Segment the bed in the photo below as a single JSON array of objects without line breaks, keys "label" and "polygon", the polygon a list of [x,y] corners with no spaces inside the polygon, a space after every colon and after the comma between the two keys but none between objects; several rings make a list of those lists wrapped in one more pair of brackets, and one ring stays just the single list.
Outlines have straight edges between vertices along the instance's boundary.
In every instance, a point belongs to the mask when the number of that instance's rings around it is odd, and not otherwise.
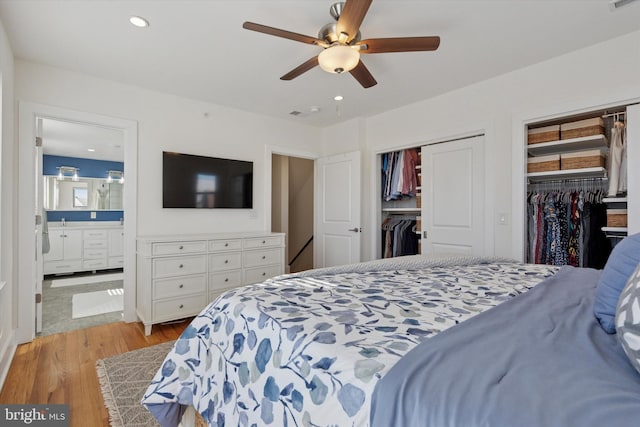
[{"label": "bed", "polygon": [[[528,423],[495,424],[487,422],[497,408],[506,408],[511,421],[520,420],[528,398],[540,392],[505,381],[508,363],[532,350],[520,345],[521,352],[500,358],[501,339],[514,340],[513,336],[498,338],[499,332],[509,329],[525,313],[534,312],[544,318],[543,307],[592,305],[593,293],[600,271],[524,264],[498,258],[409,256],[277,277],[266,282],[229,291],[215,300],[192,321],[169,353],[148,388],[142,402],[163,426],[177,426],[187,408],[193,407],[209,426],[330,426],[575,425],[555,423]],[[640,417],[640,376],[626,360],[622,348],[608,341],[604,345],[613,348],[613,362],[624,367],[613,379],[614,384],[622,375],[631,379],[625,385],[625,407],[637,407],[635,414]],[[484,407],[490,385],[506,384],[523,390],[512,401],[503,405],[498,394],[493,408]],[[461,376],[471,372],[486,372],[489,386],[467,387],[477,379]],[[580,275],[568,291],[562,285],[577,271]],[[562,288],[571,298],[556,301],[560,296],[547,291]],[[432,389],[421,389],[422,383],[431,382],[432,372],[435,379]],[[469,418],[460,417],[461,408],[468,408]],[[482,363],[505,368],[488,370]],[[459,336],[459,341],[448,342],[443,338]],[[532,334],[520,329],[515,336]],[[477,400],[472,408],[469,398],[473,395]],[[493,352],[481,357],[489,346]],[[610,362],[608,352],[603,360]]]}]

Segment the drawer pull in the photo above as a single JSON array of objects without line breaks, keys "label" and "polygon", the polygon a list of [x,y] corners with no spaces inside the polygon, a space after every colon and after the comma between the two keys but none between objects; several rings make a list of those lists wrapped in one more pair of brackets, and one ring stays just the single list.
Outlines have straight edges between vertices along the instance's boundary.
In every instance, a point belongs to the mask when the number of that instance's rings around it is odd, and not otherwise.
[{"label": "drawer pull", "polygon": [[263,271],[262,276],[266,276],[266,272],[264,272]]},{"label": "drawer pull", "polygon": [[181,250],[185,248],[183,247],[185,246],[181,245],[179,246],[179,250]]},{"label": "drawer pull", "polygon": [[185,265],[181,264],[180,263],[179,268],[183,268],[184,266]]},{"label": "drawer pull", "polygon": [[263,260],[267,258],[266,257],[264,254],[262,257]]},{"label": "drawer pull", "polygon": [[266,241],[264,240],[263,239],[262,244],[266,244]]},{"label": "drawer pull", "polygon": [[227,247],[230,245],[227,243],[226,242],[224,246]]},{"label": "drawer pull", "polygon": [[179,285],[180,290],[181,289],[185,286],[181,283],[180,285]]},{"label": "drawer pull", "polygon": [[229,278],[225,278],[225,282],[228,282],[229,280]]},{"label": "drawer pull", "polygon": [[229,261],[227,260],[225,260],[225,264],[228,264]]},{"label": "drawer pull", "polygon": [[181,309],[185,306],[183,304],[180,304],[179,309]]}]

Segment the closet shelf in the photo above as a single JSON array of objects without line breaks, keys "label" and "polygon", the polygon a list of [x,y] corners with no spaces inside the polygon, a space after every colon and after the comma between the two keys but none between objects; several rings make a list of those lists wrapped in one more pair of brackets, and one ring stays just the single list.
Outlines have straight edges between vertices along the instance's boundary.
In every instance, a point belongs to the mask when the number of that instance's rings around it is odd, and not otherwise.
[{"label": "closet shelf", "polygon": [[603,203],[627,203],[628,200],[627,197],[608,197],[602,199]]},{"label": "closet shelf", "polygon": [[594,135],[590,136],[540,143],[534,144],[529,144],[527,147],[528,153],[533,156],[537,156],[570,152],[602,148],[600,149],[608,148],[608,139],[603,135]]},{"label": "closet shelf", "polygon": [[628,228],[626,227],[601,227],[602,231],[606,232],[617,233],[626,233],[628,232]]},{"label": "closet shelf", "polygon": [[607,178],[606,168],[602,167],[594,167],[590,168],[572,169],[543,172],[538,172],[528,173],[526,176],[530,182],[536,182],[550,180],[575,179],[590,178]]},{"label": "closet shelf", "polygon": [[407,208],[383,208],[382,210],[383,212],[392,213],[419,213],[421,212],[421,208],[409,207],[405,207]]}]

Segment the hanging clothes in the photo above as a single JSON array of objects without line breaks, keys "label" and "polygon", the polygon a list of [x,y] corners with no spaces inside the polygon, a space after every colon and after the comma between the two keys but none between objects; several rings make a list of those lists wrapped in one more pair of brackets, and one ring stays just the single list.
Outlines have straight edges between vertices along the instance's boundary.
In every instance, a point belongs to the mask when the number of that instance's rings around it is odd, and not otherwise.
[{"label": "hanging clothes", "polygon": [[417,148],[413,148],[405,150],[382,154],[382,197],[384,201],[399,200],[406,197],[415,197],[417,188],[417,181],[416,166],[420,162]]},{"label": "hanging clothes", "polygon": [[418,234],[416,234],[416,222],[415,218],[409,218],[401,217],[397,218],[389,217],[383,221],[382,226],[383,257],[388,258],[407,255],[414,255],[418,253]]},{"label": "hanging clothes", "polygon": [[593,191],[578,191],[574,189],[566,191],[538,191],[529,193],[527,211],[528,216],[527,249],[527,258],[528,262],[539,264],[560,265],[569,265],[582,267],[603,268],[611,251],[611,245],[601,228],[606,225],[606,205],[602,203],[603,192],[599,190]]},{"label": "hanging clothes", "polygon": [[610,145],[608,166],[609,176],[609,183],[608,196],[613,197],[621,193],[626,193],[627,189],[626,131],[624,123],[617,120],[611,130],[611,141]]}]

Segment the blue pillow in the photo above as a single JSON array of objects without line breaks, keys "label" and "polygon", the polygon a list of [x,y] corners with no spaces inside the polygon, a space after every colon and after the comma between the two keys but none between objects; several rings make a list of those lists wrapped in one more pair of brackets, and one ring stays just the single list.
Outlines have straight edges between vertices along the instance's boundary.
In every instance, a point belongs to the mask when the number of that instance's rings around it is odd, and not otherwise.
[{"label": "blue pillow", "polygon": [[640,232],[625,238],[615,246],[606,264],[596,289],[594,307],[594,314],[603,329],[608,333],[612,334],[616,332],[615,323],[615,317],[617,304],[621,293],[631,275],[640,261]]}]

